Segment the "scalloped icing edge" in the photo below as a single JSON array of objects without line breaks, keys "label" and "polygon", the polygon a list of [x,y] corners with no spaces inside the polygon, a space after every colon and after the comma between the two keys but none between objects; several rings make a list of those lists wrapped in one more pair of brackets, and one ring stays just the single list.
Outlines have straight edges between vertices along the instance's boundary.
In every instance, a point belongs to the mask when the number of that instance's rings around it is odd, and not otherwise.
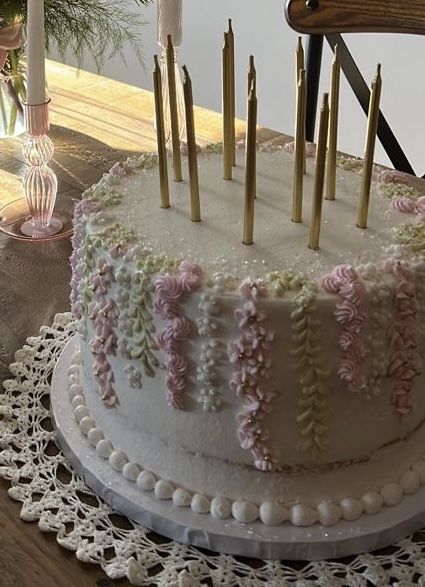
[{"label": "scalloped icing edge", "polygon": [[74,417],[82,434],[95,449],[98,456],[106,460],[114,470],[121,473],[126,480],[137,484],[141,491],[152,492],[158,500],[172,500],[175,507],[190,507],[195,514],[209,514],[216,519],[227,519],[231,518],[240,523],[251,523],[258,521],[268,526],[278,526],[286,522],[296,526],[309,526],[318,523],[326,527],[336,525],[341,519],[351,521],[358,519],[363,513],[370,514],[378,513],[384,505],[391,507],[399,504],[405,495],[414,495],[419,489],[420,485],[425,485],[425,460],[421,459],[417,461],[395,482],[385,484],[380,490],[367,492],[359,499],[347,497],[336,503],[330,500],[324,500],[315,508],[298,502],[287,508],[276,502],[269,501],[257,504],[243,500],[234,500],[220,496],[210,497],[190,490],[163,479],[136,463],[129,462],[125,453],[115,448],[96,425],[85,403],[84,391],[80,383],[81,354],[77,352],[73,356],[68,372],[68,394],[73,410]]}]

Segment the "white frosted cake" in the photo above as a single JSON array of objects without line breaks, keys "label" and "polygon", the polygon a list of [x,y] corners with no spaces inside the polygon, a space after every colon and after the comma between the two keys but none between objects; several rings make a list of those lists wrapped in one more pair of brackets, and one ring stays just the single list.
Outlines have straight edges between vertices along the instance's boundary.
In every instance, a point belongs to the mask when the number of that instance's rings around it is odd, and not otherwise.
[{"label": "white frosted cake", "polygon": [[72,309],[79,322],[80,349],[69,371],[69,394],[80,429],[97,453],[141,492],[151,492],[153,499],[168,500],[176,508],[190,508],[195,514],[253,524],[333,525],[400,504],[405,494],[414,494],[425,481],[425,377],[422,373],[425,344],[425,226],[422,215],[425,207],[420,191],[408,187],[402,173],[375,170],[367,230],[356,228],[362,162],[346,159],[339,160],[336,201],[325,201],[319,251],[307,248],[314,162],[309,160],[305,179],[303,223],[291,223],[293,157],[284,150],[264,149],[258,153],[254,246],[242,245],[244,187],[243,150],[232,181],[222,181],[222,155],[213,147],[198,155],[202,222],[191,223],[188,181],[170,184],[171,208],[161,209],[156,155],[146,155],[115,166],[99,184],[87,191],[76,209],[72,285]]}]

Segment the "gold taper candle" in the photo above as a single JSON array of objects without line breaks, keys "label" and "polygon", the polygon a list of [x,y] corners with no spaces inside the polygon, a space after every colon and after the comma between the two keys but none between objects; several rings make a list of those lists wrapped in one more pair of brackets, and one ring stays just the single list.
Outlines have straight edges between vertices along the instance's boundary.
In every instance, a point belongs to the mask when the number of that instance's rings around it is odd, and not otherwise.
[{"label": "gold taper candle", "polygon": [[376,137],[378,127],[380,99],[382,81],[381,78],[381,65],[378,64],[375,78],[372,83],[372,89],[370,97],[369,105],[365,151],[363,167],[360,200],[358,214],[357,226],[363,229],[367,228],[370,193]]},{"label": "gold taper candle", "polygon": [[247,74],[247,97],[249,97],[249,95],[252,85],[253,81],[256,86],[256,73],[254,56],[250,54],[249,59],[249,64]]},{"label": "gold taper candle", "polygon": [[305,147],[305,112],[304,108],[306,87],[305,84],[305,71],[303,68],[300,72],[297,87],[296,117],[295,138],[294,161],[293,197],[292,216],[292,221],[298,223],[302,222],[303,188],[304,161]]},{"label": "gold taper candle", "polygon": [[231,111],[230,107],[229,74],[229,38],[228,33],[224,33],[224,44],[222,52],[222,81],[223,123],[223,178],[226,180],[232,180],[232,152],[231,129]]},{"label": "gold taper candle", "polygon": [[298,85],[300,71],[304,69],[305,69],[304,60],[304,51],[302,42],[302,38],[300,35],[297,40],[297,43],[295,55],[295,81]]},{"label": "gold taper candle", "polygon": [[327,170],[326,199],[331,200],[335,200],[336,184],[336,172],[337,150],[338,121],[339,105],[340,77],[340,66],[338,52],[338,44],[335,47],[334,57],[332,65],[331,78],[330,103],[329,128],[328,147]]},{"label": "gold taper candle", "polygon": [[157,143],[160,181],[161,203],[161,208],[170,208],[169,186],[166,145],[164,123],[161,71],[157,54],[154,58],[153,84],[154,88],[155,110],[156,121]]},{"label": "gold taper candle", "polygon": [[324,94],[323,101],[320,114],[319,131],[316,154],[315,171],[313,196],[310,233],[308,247],[314,250],[319,249],[319,245],[321,224],[323,195],[326,155],[329,114],[328,94]]},{"label": "gold taper candle", "polygon": [[230,114],[231,121],[230,123],[231,131],[232,159],[232,165],[236,167],[236,149],[235,126],[235,113],[236,109],[235,96],[235,54],[234,33],[232,27],[232,20],[229,18],[228,23],[229,56],[229,84],[230,104],[231,116]]},{"label": "gold taper candle", "polygon": [[194,120],[193,101],[192,83],[186,66],[183,66],[184,76],[183,84],[186,122],[188,157],[190,185],[191,211],[191,222],[199,222],[201,218],[199,190],[198,170],[197,159],[197,150],[195,130]]},{"label": "gold taper candle", "polygon": [[171,35],[167,35],[167,48],[166,52],[167,58],[167,70],[169,94],[169,104],[171,129],[172,147],[173,161],[174,181],[178,182],[182,181],[182,172],[180,146],[178,112],[175,73],[175,52],[172,40]]},{"label": "gold taper candle", "polygon": [[[295,74],[296,94],[298,100],[298,84],[300,72],[305,69],[305,59],[304,50],[302,42],[302,38],[300,35],[297,40],[297,43],[295,55]],[[303,139],[304,143],[303,152],[303,173],[306,174],[306,131],[305,127],[306,123],[305,121],[306,117],[306,87],[304,91],[303,114],[304,121],[303,126]]]},{"label": "gold taper candle", "polygon": [[253,245],[254,219],[254,202],[256,190],[256,135],[257,113],[257,102],[255,84],[253,83],[248,97],[247,114],[246,145],[245,190],[244,220],[243,239],[243,244],[248,245]]}]

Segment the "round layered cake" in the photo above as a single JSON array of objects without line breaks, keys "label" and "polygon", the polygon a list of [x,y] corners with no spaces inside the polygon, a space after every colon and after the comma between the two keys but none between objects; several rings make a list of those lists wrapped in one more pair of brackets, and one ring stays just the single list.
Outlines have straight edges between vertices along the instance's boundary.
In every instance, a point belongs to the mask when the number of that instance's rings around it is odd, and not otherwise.
[{"label": "round layered cake", "polygon": [[304,180],[303,222],[291,222],[294,157],[283,149],[265,148],[258,153],[254,245],[242,245],[244,198],[244,151],[240,150],[232,181],[222,181],[222,156],[216,146],[198,154],[202,222],[191,222],[188,181],[170,183],[171,208],[161,210],[157,158],[150,154],[114,166],[98,185],[88,190],[76,208],[71,306],[79,322],[80,347],[69,372],[69,395],[80,430],[99,455],[140,492],[200,515],[245,524],[276,526],[334,525],[399,504],[405,495],[414,494],[425,481],[425,405],[423,363],[425,340],[425,247],[424,198],[402,173],[374,170],[367,230],[357,228],[362,162],[343,158],[338,161],[336,201],[324,201],[319,251],[308,249],[314,165],[310,158]]}]

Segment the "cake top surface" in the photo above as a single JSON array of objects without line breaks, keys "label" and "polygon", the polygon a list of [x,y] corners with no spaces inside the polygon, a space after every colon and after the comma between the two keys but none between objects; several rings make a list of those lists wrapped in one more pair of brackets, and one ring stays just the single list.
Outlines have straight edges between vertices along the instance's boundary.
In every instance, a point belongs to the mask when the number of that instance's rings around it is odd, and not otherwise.
[{"label": "cake top surface", "polygon": [[307,160],[307,171],[304,180],[303,223],[291,222],[293,173],[293,157],[280,150],[268,152],[259,152],[257,158],[257,196],[255,205],[254,243],[251,247],[242,244],[244,201],[244,151],[238,152],[237,165],[233,170],[233,181],[222,180],[222,156],[218,154],[202,154],[198,157],[202,221],[198,223],[190,222],[190,194],[187,172],[182,183],[173,182],[170,169],[170,208],[161,210],[158,171],[156,165],[129,175],[114,188],[123,197],[113,210],[114,219],[136,232],[140,245],[158,254],[175,255],[201,264],[205,270],[226,272],[235,276],[250,274],[260,276],[276,270],[302,271],[315,279],[328,272],[341,263],[348,263],[356,266],[370,262],[380,264],[388,255],[388,249],[393,243],[393,227],[406,221],[406,216],[392,207],[388,198],[377,189],[376,172],[372,186],[367,230],[356,227],[358,205],[360,194],[361,164],[354,162],[352,170],[338,169],[335,202],[324,199],[319,250],[313,251],[307,247],[310,223],[314,175],[314,160]]}]

